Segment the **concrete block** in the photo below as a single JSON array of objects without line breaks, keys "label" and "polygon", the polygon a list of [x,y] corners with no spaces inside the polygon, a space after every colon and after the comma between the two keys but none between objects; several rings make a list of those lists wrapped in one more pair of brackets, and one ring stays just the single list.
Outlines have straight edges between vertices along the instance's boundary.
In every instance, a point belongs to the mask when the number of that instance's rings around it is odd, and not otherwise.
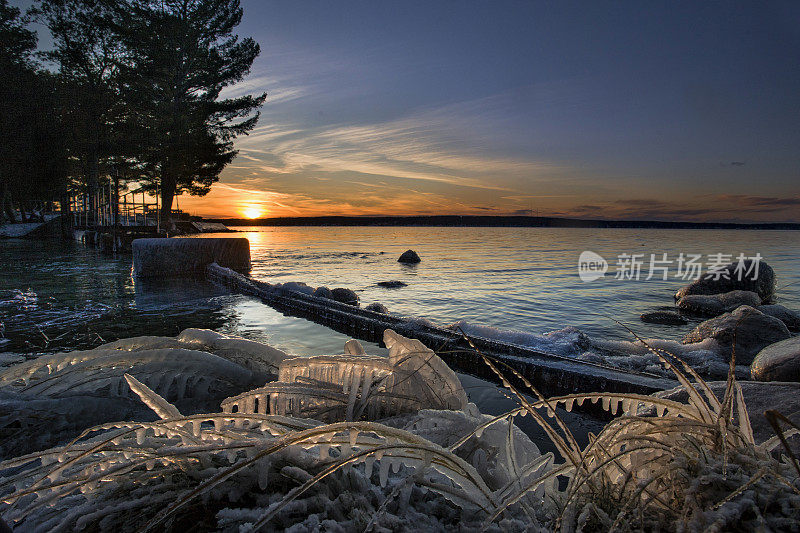
[{"label": "concrete block", "polygon": [[249,242],[246,238],[146,238],[134,240],[132,244],[133,260],[133,273],[135,277],[180,277],[203,276],[206,266],[213,263],[241,272],[247,271],[251,268]]}]

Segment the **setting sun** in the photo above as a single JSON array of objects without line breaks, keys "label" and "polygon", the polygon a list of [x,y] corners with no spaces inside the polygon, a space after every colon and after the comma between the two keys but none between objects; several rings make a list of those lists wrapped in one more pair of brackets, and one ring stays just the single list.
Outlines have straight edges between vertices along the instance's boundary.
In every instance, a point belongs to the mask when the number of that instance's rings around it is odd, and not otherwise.
[{"label": "setting sun", "polygon": [[242,212],[245,218],[252,219],[256,219],[262,217],[264,214],[264,209],[259,206],[247,206]]}]

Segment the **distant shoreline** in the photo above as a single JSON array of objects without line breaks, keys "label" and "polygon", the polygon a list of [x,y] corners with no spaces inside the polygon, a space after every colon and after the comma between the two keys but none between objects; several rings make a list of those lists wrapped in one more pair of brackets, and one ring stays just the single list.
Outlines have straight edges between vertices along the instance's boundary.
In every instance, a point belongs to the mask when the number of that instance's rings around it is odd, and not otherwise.
[{"label": "distant shoreline", "polygon": [[304,217],[283,217],[256,219],[212,218],[203,219],[209,222],[220,222],[228,226],[360,226],[397,227],[421,226],[434,227],[541,227],[564,228],[631,228],[654,229],[732,229],[755,230],[800,230],[800,223],[741,223],[645,221],[575,219],[568,218],[517,216],[443,215],[439,216],[330,216]]}]

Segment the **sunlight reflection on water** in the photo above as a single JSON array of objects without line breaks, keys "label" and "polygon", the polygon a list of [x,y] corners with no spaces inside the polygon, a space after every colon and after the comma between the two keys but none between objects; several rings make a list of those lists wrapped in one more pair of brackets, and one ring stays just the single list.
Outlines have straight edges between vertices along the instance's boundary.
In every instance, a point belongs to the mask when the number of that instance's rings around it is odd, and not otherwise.
[{"label": "sunlight reflection on water", "polygon": [[[377,301],[387,306],[392,313],[424,317],[444,325],[461,320],[540,334],[572,324],[591,334],[627,339],[627,334],[608,317],[619,318],[647,337],[679,338],[690,326],[679,328],[640,323],[639,313],[673,305],[672,293],[685,283],[681,279],[615,280],[612,275],[586,284],[578,278],[577,261],[581,250],[592,250],[607,258],[612,270],[620,253],[667,254],[671,259],[679,253],[762,255],[777,273],[779,303],[800,310],[800,232],[516,228],[266,227],[243,233],[210,236],[245,236],[251,241],[252,277],[271,282],[303,281],[313,286],[348,287],[357,291],[363,305]],[[134,282],[130,275],[130,256],[109,259],[76,243],[6,240],[0,246],[0,319],[8,342],[0,343],[0,351],[33,352],[91,346],[107,340],[136,335],[174,335],[186,327],[205,327],[268,342],[296,354],[340,353],[346,337],[300,318],[287,317],[251,298],[228,294],[223,289],[204,282],[185,280]],[[396,260],[409,247],[417,251],[423,262],[407,267]],[[378,287],[377,281],[401,280],[408,285],[394,290]]]}]

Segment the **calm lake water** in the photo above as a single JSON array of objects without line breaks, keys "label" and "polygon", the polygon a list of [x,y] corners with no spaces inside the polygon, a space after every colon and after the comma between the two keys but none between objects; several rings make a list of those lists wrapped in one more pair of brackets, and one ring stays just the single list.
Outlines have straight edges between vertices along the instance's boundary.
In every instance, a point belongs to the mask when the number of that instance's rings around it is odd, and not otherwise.
[{"label": "calm lake water", "polygon": [[[701,254],[703,264],[713,259],[712,254],[761,255],[776,271],[779,303],[800,310],[800,232],[514,228],[483,228],[267,227],[225,236],[244,236],[250,240],[253,266],[251,276],[271,282],[303,281],[312,286],[347,287],[358,291],[362,305],[381,301],[392,313],[426,318],[442,325],[462,321],[540,334],[573,325],[590,335],[624,339],[630,336],[609,317],[618,318],[646,337],[678,338],[690,328],[642,324],[637,317],[643,312],[673,306],[672,294],[686,282],[676,277],[677,263],[668,264],[668,281],[658,275],[647,281],[650,254],[676,261],[679,254]],[[130,278],[130,256],[109,259],[76,243],[0,240],[0,319],[3,335],[0,352],[37,353],[92,346],[119,338],[138,335],[174,335],[186,327],[204,327],[265,341],[297,355],[340,353],[346,337],[300,318],[287,317],[251,298],[231,294],[208,283],[187,280],[140,282]],[[587,249],[606,257],[610,272],[602,279],[584,283],[578,276],[578,256]],[[643,254],[640,280],[614,278],[619,254]],[[396,260],[408,247],[418,252],[423,262],[407,267]],[[399,280],[408,285],[398,289],[380,288],[376,282]]]}]

